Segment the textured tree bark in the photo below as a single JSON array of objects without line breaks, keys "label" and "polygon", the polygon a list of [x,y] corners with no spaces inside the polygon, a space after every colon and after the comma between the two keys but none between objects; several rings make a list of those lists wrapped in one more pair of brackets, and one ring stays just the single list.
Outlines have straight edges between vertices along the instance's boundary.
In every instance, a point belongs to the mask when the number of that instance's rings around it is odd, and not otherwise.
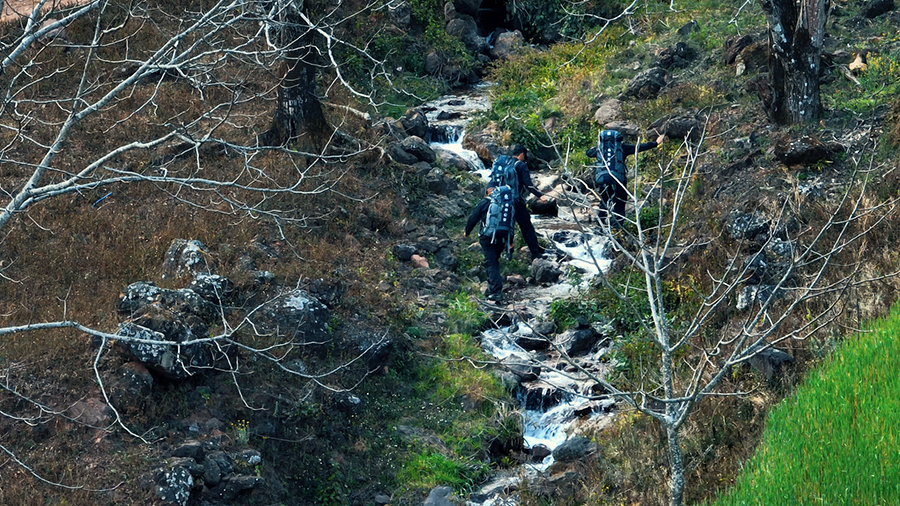
[{"label": "textured tree bark", "polygon": [[822,113],[819,79],[824,34],[830,0],[760,0],[761,7],[765,13],[769,27],[769,41],[771,50],[769,62],[769,94],[761,97],[768,116],[774,121],[781,124],[807,123],[818,120]]},{"label": "textured tree bark", "polygon": [[[316,62],[315,33],[312,28],[303,23],[298,13],[286,10],[286,22],[279,34],[286,51],[281,73],[282,77],[277,104],[270,129],[260,136],[260,143],[264,145],[281,146],[298,141],[307,146],[318,147],[320,141],[328,136],[329,128],[316,90],[317,67]],[[299,8],[303,8],[302,2]]]}]

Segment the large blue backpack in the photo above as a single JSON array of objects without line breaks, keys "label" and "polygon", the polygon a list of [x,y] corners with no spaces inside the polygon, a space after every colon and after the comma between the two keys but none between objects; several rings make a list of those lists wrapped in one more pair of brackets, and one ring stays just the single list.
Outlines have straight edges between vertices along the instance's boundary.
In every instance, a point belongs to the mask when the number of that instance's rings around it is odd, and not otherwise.
[{"label": "large blue backpack", "polygon": [[491,243],[502,244],[508,249],[512,243],[514,234],[515,220],[514,214],[515,208],[514,196],[511,187],[505,186],[494,187],[490,197],[490,203],[480,230],[480,236],[491,239]]},{"label": "large blue backpack", "polygon": [[623,147],[623,137],[620,132],[613,130],[604,130],[599,133],[597,151],[597,164],[595,170],[595,182],[600,185],[607,184],[613,184],[617,182],[624,185],[626,180],[626,169],[624,164]]},{"label": "large blue backpack", "polygon": [[518,174],[516,170],[516,165],[519,160],[513,157],[506,155],[501,155],[493,163],[489,182],[487,186],[495,188],[503,186],[508,186],[513,196],[514,201],[520,196]]}]

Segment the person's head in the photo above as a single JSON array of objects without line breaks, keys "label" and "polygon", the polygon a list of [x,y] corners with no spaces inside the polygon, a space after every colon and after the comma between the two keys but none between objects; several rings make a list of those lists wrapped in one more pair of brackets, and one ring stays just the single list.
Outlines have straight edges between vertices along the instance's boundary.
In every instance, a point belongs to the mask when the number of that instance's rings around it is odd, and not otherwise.
[{"label": "person's head", "polygon": [[520,145],[515,145],[512,152],[512,157],[519,159],[520,161],[524,161],[526,157],[527,150],[524,146]]}]

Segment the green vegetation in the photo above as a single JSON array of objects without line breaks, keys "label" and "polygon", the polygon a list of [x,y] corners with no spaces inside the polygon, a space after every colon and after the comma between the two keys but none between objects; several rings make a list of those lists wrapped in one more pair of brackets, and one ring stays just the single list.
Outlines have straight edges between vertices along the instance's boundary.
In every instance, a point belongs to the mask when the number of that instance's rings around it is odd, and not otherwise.
[{"label": "green vegetation", "polygon": [[872,326],[871,331],[845,341],[842,347],[788,399],[771,413],[758,451],[738,479],[733,490],[713,504],[720,506],[758,504],[792,504],[801,505],[826,504],[859,505],[900,503],[900,480],[896,477],[900,464],[900,412],[897,408],[896,393],[900,388],[900,305],[896,305],[889,316]]}]

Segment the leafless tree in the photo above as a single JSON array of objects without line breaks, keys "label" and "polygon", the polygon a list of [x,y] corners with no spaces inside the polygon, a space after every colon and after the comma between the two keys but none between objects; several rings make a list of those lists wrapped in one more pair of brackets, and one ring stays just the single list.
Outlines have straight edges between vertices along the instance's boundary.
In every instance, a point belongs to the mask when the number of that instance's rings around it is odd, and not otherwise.
[{"label": "leafless tree", "polygon": [[[686,475],[680,429],[704,397],[744,395],[723,381],[735,368],[746,362],[769,365],[787,356],[774,346],[804,341],[831,326],[842,313],[849,294],[860,285],[896,275],[896,271],[876,276],[859,253],[867,235],[892,214],[898,202],[895,197],[876,203],[867,186],[885,171],[870,159],[852,158],[853,171],[827,200],[820,215],[828,217],[822,221],[800,224],[795,218],[808,203],[798,194],[784,196],[778,209],[769,209],[765,232],[752,237],[747,223],[737,220],[727,225],[722,237],[685,240],[686,208],[696,178],[703,140],[696,143],[684,141],[655,177],[634,178],[627,189],[632,208],[622,218],[623,228],[611,227],[611,220],[579,223],[583,228],[599,226],[612,240],[624,264],[636,273],[623,283],[600,274],[598,289],[607,291],[620,301],[639,328],[634,338],[653,345],[648,362],[627,365],[635,373],[628,379],[614,381],[586,369],[581,362],[566,356],[564,349],[551,341],[560,358],[578,370],[570,375],[573,384],[602,385],[605,394],[596,396],[594,387],[568,393],[593,400],[609,395],[625,402],[658,421],[668,441],[670,505],[683,505]],[[688,281],[674,277],[691,255],[716,241],[725,242],[731,252],[719,269],[708,266],[705,280]],[[672,282],[678,282],[697,294],[693,304],[678,308],[677,322],[670,303],[666,302]],[[734,310],[737,303],[739,316],[720,328],[721,315]],[[649,224],[641,211],[658,208],[658,219]],[[569,201],[584,202],[576,194]],[[576,210],[574,217],[590,215]]]},{"label": "leafless tree", "polygon": [[[321,105],[340,88],[367,105],[378,105],[373,90],[361,91],[345,74],[343,59],[353,56],[371,82],[390,79],[381,62],[367,51],[337,36],[342,26],[384,7],[386,3],[374,0],[351,12],[313,0],[262,2],[251,0],[218,1],[202,11],[173,14],[147,4],[126,5],[100,0],[49,12],[46,0],[35,7],[11,42],[0,48],[3,98],[0,108],[0,165],[20,176],[0,189],[5,202],[0,210],[0,228],[36,203],[55,196],[138,181],[214,194],[220,199],[221,211],[251,213],[265,208],[259,203],[276,195],[326,192],[340,174],[321,166],[373,147],[349,138],[327,122]],[[297,169],[281,179],[259,166],[257,159],[275,150]],[[206,159],[217,154],[240,159],[227,174],[213,174]],[[291,213],[283,209],[273,214],[288,220]],[[271,127],[260,128],[268,116]],[[327,81],[323,93],[319,76]],[[342,111],[356,111],[342,104]]]},{"label": "leafless tree", "polygon": [[[161,195],[212,212],[253,218],[270,217],[281,230],[289,222],[303,226],[306,219],[284,196],[299,198],[331,191],[345,173],[344,162],[351,156],[378,148],[341,131],[341,118],[325,113],[324,106],[352,115],[351,121],[369,116],[353,107],[376,108],[379,104],[375,87],[392,85],[381,60],[350,41],[346,26],[387,7],[388,2],[377,0],[358,3],[352,12],[338,3],[313,0],[224,0],[207,3],[203,10],[170,12],[156,3],[95,0],[58,8],[42,0],[24,18],[6,23],[7,34],[0,43],[0,201],[0,229],[4,229],[38,203],[61,195],[100,195],[126,183],[153,185]],[[148,436],[134,433],[112,405],[97,364],[112,342],[180,349],[197,345],[252,354],[284,372],[324,389],[339,390],[329,379],[354,365],[366,352],[347,358],[326,371],[312,372],[290,364],[289,357],[306,345],[286,336],[258,331],[250,317],[259,307],[244,312],[233,321],[220,309],[219,331],[177,343],[156,332],[136,337],[89,327],[62,315],[59,321],[13,324],[0,328],[0,336],[72,328],[100,342],[92,368],[106,402],[115,413],[114,424],[143,439]],[[33,424],[66,413],[19,394],[7,384],[5,390],[38,411],[34,416],[1,415]],[[224,350],[215,368],[236,375],[243,370]],[[365,85],[348,77],[344,64],[352,56],[356,72],[369,78]],[[251,346],[236,335],[266,336],[268,347]],[[0,447],[25,469],[49,484],[5,447]],[[14,282],[2,272],[9,266],[0,262],[0,282]]]}]

